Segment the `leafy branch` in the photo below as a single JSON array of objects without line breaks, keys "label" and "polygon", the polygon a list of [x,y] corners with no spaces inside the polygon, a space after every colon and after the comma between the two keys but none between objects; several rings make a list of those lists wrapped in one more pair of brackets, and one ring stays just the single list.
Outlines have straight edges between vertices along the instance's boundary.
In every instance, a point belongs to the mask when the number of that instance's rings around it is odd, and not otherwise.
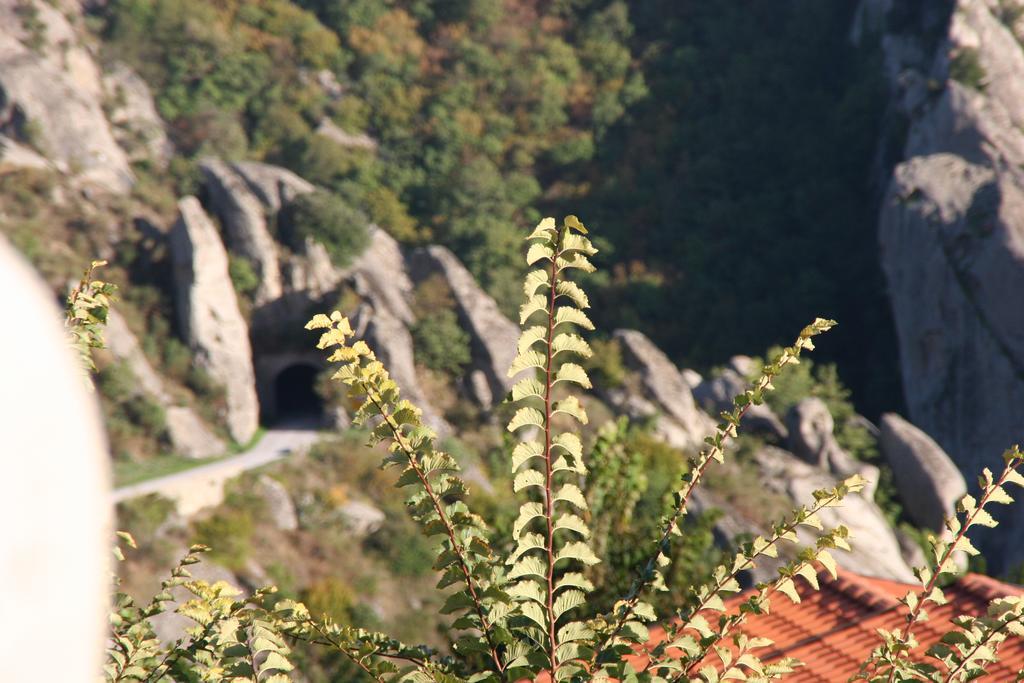
[{"label": "leafy branch", "polygon": [[830,329],[835,325],[834,321],[819,318],[803,329],[793,345],[784,349],[771,363],[765,366],[760,377],[742,394],[734,398],[732,411],[723,411],[714,435],[705,440],[707,446],[690,464],[688,471],[683,475],[682,488],[675,493],[673,507],[663,522],[660,535],[655,544],[655,548],[625,597],[616,603],[612,613],[602,619],[611,624],[596,649],[592,662],[598,664],[604,663],[603,655],[610,654],[612,662],[617,660],[631,645],[646,639],[646,630],[641,623],[634,620],[636,616],[653,620],[653,609],[641,601],[644,591],[652,587],[658,589],[665,584],[660,569],[669,563],[671,537],[680,534],[679,524],[686,514],[690,498],[711,463],[724,461],[726,445],[730,439],[736,437],[742,419],[751,406],[763,404],[764,393],[774,389],[772,382],[785,366],[799,363],[800,352],[814,349],[812,338]]}]

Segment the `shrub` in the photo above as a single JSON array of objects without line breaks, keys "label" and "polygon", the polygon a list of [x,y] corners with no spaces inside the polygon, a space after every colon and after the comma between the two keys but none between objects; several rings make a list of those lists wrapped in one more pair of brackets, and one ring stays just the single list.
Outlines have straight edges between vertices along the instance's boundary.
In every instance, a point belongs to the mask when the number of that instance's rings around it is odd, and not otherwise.
[{"label": "shrub", "polygon": [[413,339],[416,361],[431,369],[456,377],[460,375],[471,359],[469,334],[462,326],[455,311],[448,309],[443,309],[431,316],[419,320],[410,328]]},{"label": "shrub", "polygon": [[[664,622],[665,638],[649,643],[648,624],[659,620],[649,595],[664,588],[673,551],[694,491],[715,464],[725,461],[747,406],[761,403],[785,368],[794,364],[834,322],[818,318],[770,363],[733,405],[676,482],[648,542],[639,543],[632,583],[613,603],[589,603],[598,587],[586,576],[600,561],[590,529],[595,526],[581,484],[588,459],[595,470],[591,499],[602,514],[634,515],[645,473],[622,445],[623,425],[586,455],[578,425],[587,424],[587,412],[572,387],[590,387],[590,379],[576,360],[592,355],[579,331],[592,329],[586,295],[568,276],[576,269],[590,271],[594,250],[579,219],[569,215],[559,229],[553,219],[544,219],[529,237],[528,265],[540,264],[527,275],[521,319],[525,327],[509,374],[519,377],[510,394],[517,407],[506,429],[519,440],[510,452],[513,488],[522,501],[509,538],[495,541],[485,521],[470,510],[457,461],[438,447],[437,437],[364,342],[355,340],[350,322],[338,312],[314,316],[306,328],[322,331],[318,347],[330,353],[337,377],[358,404],[353,421],[368,428],[370,445],[387,446],[382,465],[399,470],[398,487],[408,491],[406,506],[425,536],[439,539],[433,561],[447,598],[441,612],[455,616],[452,656],[441,656],[425,646],[411,647],[381,633],[346,627],[329,618],[315,619],[304,606],[285,600],[271,606],[264,591],[248,601],[225,600],[226,587],[185,581],[179,567],[163,587],[184,585],[198,596],[185,612],[201,625],[195,638],[161,656],[146,619],[163,609],[160,596],[151,610],[138,611],[118,595],[107,678],[117,679],[128,662],[158,680],[168,659],[183,667],[181,679],[198,679],[211,667],[244,672],[267,651],[272,673],[290,670],[284,636],[339,652],[377,681],[581,681],[596,680],[667,681],[773,679],[793,671],[798,663],[788,659],[765,665],[758,657],[772,643],[748,638],[742,631],[747,617],[768,612],[773,598],[799,602],[797,579],[816,587],[819,566],[836,575],[834,549],[848,549],[846,527],[823,528],[822,512],[864,488],[857,475],[831,489],[813,492],[813,500],[773,526],[767,536],[753,538],[690,590],[691,599]],[[918,570],[922,588],[908,591],[903,628],[880,632],[880,644],[855,677],[873,681],[960,679],[982,675],[1000,643],[1024,621],[1024,598],[997,598],[984,618],[962,617],[928,652],[930,663],[916,663],[909,657],[928,606],[946,601],[940,585],[954,572],[957,553],[977,554],[966,535],[976,525],[995,526],[989,507],[1012,502],[1007,486],[1024,486],[1024,455],[1016,447],[1005,454],[1001,473],[982,472],[979,497],[964,497],[942,540],[932,538],[928,566]],[[776,576],[751,590],[738,610],[727,610],[724,599],[740,592],[739,574],[768,558],[784,558]],[[798,543],[798,527],[817,529],[817,539],[794,552],[781,552]],[[627,659],[643,646],[648,663],[639,671]],[[344,602],[343,591],[323,590],[325,604]],[[258,659],[243,644],[262,641]],[[194,563],[197,547],[182,564]]]},{"label": "shrub", "polygon": [[974,48],[960,48],[950,62],[949,75],[951,79],[976,90],[984,90],[986,84],[987,74],[980,61],[978,50]]},{"label": "shrub", "polygon": [[260,281],[251,263],[248,259],[233,254],[229,256],[229,275],[235,291],[246,296],[252,296],[259,286]]},{"label": "shrub", "polygon": [[252,512],[247,509],[235,509],[223,506],[209,516],[194,523],[194,542],[214,548],[210,553],[211,559],[229,569],[236,571],[243,569],[250,555],[252,546],[252,537],[255,530],[255,523]]},{"label": "shrub", "polygon": [[344,267],[361,254],[369,244],[368,219],[362,212],[352,208],[330,192],[318,190],[297,197],[282,209],[279,216],[279,227],[283,240],[294,250],[301,253],[305,246],[305,239],[310,238],[324,245],[336,265]]}]

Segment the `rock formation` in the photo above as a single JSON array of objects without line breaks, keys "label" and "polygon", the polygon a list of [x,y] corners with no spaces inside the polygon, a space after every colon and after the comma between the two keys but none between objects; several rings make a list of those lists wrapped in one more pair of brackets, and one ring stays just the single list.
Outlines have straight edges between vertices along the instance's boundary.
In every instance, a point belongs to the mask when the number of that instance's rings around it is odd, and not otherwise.
[{"label": "rock formation", "polygon": [[282,292],[281,277],[277,246],[269,232],[262,203],[250,189],[244,178],[227,164],[219,159],[207,158],[200,163],[212,207],[224,225],[230,250],[251,262],[260,281],[254,297],[258,304],[281,297]]},{"label": "rock formation", "polygon": [[[693,395],[698,405],[714,416],[723,411],[732,410],[734,398],[748,389],[750,384],[749,377],[754,370],[752,358],[745,356],[734,356],[726,367],[710,379],[698,379],[699,375],[688,380],[688,384],[692,381],[698,381],[693,388]],[[743,428],[751,432],[768,434],[781,442],[787,438],[786,426],[766,404],[756,405],[751,404],[741,422]]]},{"label": "rock formation", "polygon": [[159,167],[165,167],[174,151],[166,132],[164,124],[157,113],[149,87],[143,79],[126,64],[117,62],[103,73],[102,80],[106,102],[110,103],[108,116],[114,137],[132,161],[151,160]]},{"label": "rock formation", "polygon": [[685,449],[699,448],[703,441],[714,430],[714,421],[697,407],[690,386],[683,378],[679,370],[653,342],[638,330],[615,330],[613,337],[622,345],[625,360],[638,374],[643,396],[655,405],[659,414],[654,429],[673,446]]},{"label": "rock formation", "polygon": [[278,212],[283,205],[291,201],[297,196],[311,192],[315,189],[313,185],[304,179],[288,170],[280,167],[258,162],[247,161],[232,163],[231,168],[244,179],[249,188],[259,199],[269,212]]},{"label": "rock formation", "polygon": [[882,416],[880,427],[880,445],[882,454],[890,465],[905,513],[918,525],[938,532],[943,530],[943,521],[954,512],[956,503],[967,493],[967,486],[963,476],[949,457],[929,436],[896,414],[889,413]]},{"label": "rock formation", "polygon": [[473,372],[486,381],[486,387],[478,380],[471,380],[470,387],[475,398],[484,408],[490,408],[496,400],[500,401],[511,388],[512,382],[506,374],[516,354],[516,345],[521,331],[518,325],[504,316],[493,299],[485,293],[469,272],[451,251],[441,246],[429,246],[415,251],[410,258],[411,268],[414,278],[419,281],[434,273],[442,274],[452,293],[461,324],[470,334]]},{"label": "rock formation", "polygon": [[227,256],[216,229],[195,197],[186,197],[179,202],[179,218],[169,235],[176,291],[176,304],[180,325],[185,337],[196,356],[196,362],[207,370],[215,380],[224,385],[227,399],[227,422],[230,434],[236,442],[245,443],[251,439],[257,427],[259,410],[257,401],[248,328],[239,310],[237,299],[228,272]]},{"label": "rock formation", "polygon": [[[851,552],[835,551],[834,555],[841,566],[858,573],[910,583],[915,581],[913,573],[902,558],[899,541],[883,516],[869,496],[851,495],[844,500],[841,506],[822,510],[819,517],[827,529],[843,524],[851,531]],[[766,489],[785,494],[798,504],[812,504],[812,491],[835,487],[836,479],[819,469],[778,448],[766,447],[755,456],[762,473],[762,481]],[[801,526],[798,533],[802,544],[813,542],[814,532]]]},{"label": "rock formation", "polygon": [[870,501],[877,487],[879,472],[876,467],[856,460],[842,449],[834,435],[834,420],[826,404],[820,398],[810,397],[802,400],[788,411],[787,420],[790,451],[800,459],[842,479],[858,473],[869,482],[862,494]]},{"label": "rock formation", "polygon": [[[1024,291],[1024,64],[1024,51],[1011,29],[1000,20],[997,4],[980,0],[956,0],[948,22],[936,19],[941,3],[920,6],[921,20],[941,28],[938,42],[910,33],[882,36],[895,108],[910,121],[903,162],[895,167],[881,211],[879,240],[900,344],[901,370],[909,417],[951,455],[965,475],[974,476],[983,466],[998,467],[1000,453],[1021,436],[1024,420],[1024,312],[1015,293]],[[1024,511],[1017,509],[999,534],[1012,542],[1001,544],[989,558],[995,568],[1024,560]],[[878,2],[869,2],[865,16],[872,14]]]},{"label": "rock formation", "polygon": [[275,528],[284,531],[295,531],[298,527],[298,518],[295,506],[286,488],[277,480],[267,475],[262,475],[258,481],[258,491],[263,500],[268,515]]},{"label": "rock formation", "polygon": [[[115,140],[102,108],[103,93],[100,71],[88,50],[81,45],[78,35],[66,16],[57,7],[45,2],[34,3],[41,29],[34,33],[27,31],[17,13],[18,1],[2,0],[0,4],[0,133],[31,143],[61,170],[86,183],[120,194],[129,191],[134,180],[127,157]],[[69,10],[73,19],[79,19],[74,10]]]}]

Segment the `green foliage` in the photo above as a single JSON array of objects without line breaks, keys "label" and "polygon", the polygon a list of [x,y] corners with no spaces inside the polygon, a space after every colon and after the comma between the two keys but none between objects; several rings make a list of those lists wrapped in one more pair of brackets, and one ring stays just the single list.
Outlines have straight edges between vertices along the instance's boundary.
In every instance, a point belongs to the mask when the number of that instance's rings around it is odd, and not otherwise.
[{"label": "green foliage", "polygon": [[[800,662],[787,658],[767,665],[758,658],[772,643],[743,633],[747,618],[768,612],[774,598],[800,602],[797,581],[817,589],[819,567],[836,576],[835,550],[849,550],[847,527],[824,528],[823,513],[864,488],[858,475],[819,492],[702,576],[690,578],[686,599],[659,614],[649,594],[667,591],[678,540],[694,529],[684,524],[692,494],[713,467],[725,462],[748,407],[762,404],[777,382],[834,322],[819,318],[803,329],[794,344],[781,350],[725,413],[702,451],[666,478],[679,481],[653,527],[653,542],[635,544],[645,550],[635,563],[634,582],[613,603],[588,604],[599,593],[591,579],[603,558],[614,558],[608,537],[632,532],[657,472],[633,446],[625,422],[602,428],[586,465],[580,427],[588,418],[576,390],[591,387],[587,373],[576,361],[592,354],[580,331],[592,329],[587,295],[568,275],[592,270],[595,251],[580,220],[568,215],[560,226],[545,218],[528,237],[527,264],[536,268],[526,275],[520,319],[524,327],[509,374],[516,379],[509,399],[518,405],[507,428],[522,439],[511,448],[512,487],[521,503],[506,544],[492,548],[487,523],[469,509],[466,486],[455,458],[438,449],[437,438],[365,342],[356,340],[350,323],[340,312],[312,317],[306,329],[322,331],[317,347],[329,351],[335,379],[349,388],[356,424],[368,430],[369,446],[384,446],[382,467],[398,471],[398,487],[407,491],[406,507],[425,537],[439,540],[432,561],[446,596],[441,612],[454,618],[452,655],[445,657],[426,647],[410,647],[388,636],[338,624],[353,616],[351,591],[331,581],[307,593],[319,616],[289,600],[271,605],[270,590],[258,591],[250,601],[236,601],[231,586],[189,581],[187,568],[205,548],[195,545],[148,608],[138,608],[125,595],[117,595],[107,673],[109,681],[171,674],[180,679],[286,680],[279,676],[291,669],[286,639],[326,647],[378,682],[494,683],[545,678],[555,681],[623,680],[654,683],[669,681],[772,680],[793,672]],[[945,602],[939,579],[952,574],[956,553],[978,554],[966,536],[971,527],[997,525],[985,506],[1011,503],[1007,485],[1024,486],[1024,456],[1016,447],[1004,455],[1006,467],[998,477],[983,471],[980,498],[965,495],[941,539],[932,538],[929,566],[918,570],[923,589],[906,594],[906,627],[887,633],[857,677],[873,681],[965,681],[981,675],[1007,634],[1023,634],[1024,600],[999,598],[984,617],[957,617],[953,630],[927,651],[936,664],[910,661],[915,626],[925,619],[924,605]],[[197,597],[176,610],[198,623],[186,639],[161,649],[147,620],[162,611],[175,587],[185,587]],[[724,600],[741,592],[739,576],[765,559],[787,558],[773,578],[754,587],[734,610]],[[208,529],[207,536],[248,538],[250,529]],[[649,643],[648,624],[662,621],[667,637]],[[639,671],[630,662],[638,647],[644,647],[648,663]],[[690,551],[707,543],[707,528],[697,527],[696,543],[683,543]],[[813,529],[815,541],[799,548],[800,527]],[[251,502],[236,494],[234,509],[252,515]],[[221,512],[201,524],[234,526]],[[247,548],[233,547],[228,559],[239,563]]]},{"label": "green foliage", "polygon": [[116,289],[116,285],[93,278],[96,269],[105,265],[106,261],[93,261],[78,284],[69,294],[66,300],[66,311],[65,328],[70,338],[70,343],[79,356],[87,386],[91,389],[92,384],[88,374],[96,369],[92,356],[92,349],[104,348],[102,333]]},{"label": "green foliage", "polygon": [[41,52],[46,44],[46,25],[39,16],[39,11],[33,0],[19,0],[14,7],[14,13],[20,21],[22,29],[26,34],[25,44],[34,51]]},{"label": "green foliage", "polygon": [[306,240],[311,239],[324,245],[336,266],[346,266],[362,253],[369,244],[368,219],[363,213],[349,206],[337,196],[322,190],[317,190],[311,193],[300,195],[282,208],[278,220],[280,235],[292,249],[300,253],[304,250]]},{"label": "green foliage", "polygon": [[591,341],[592,356],[585,361],[584,366],[594,379],[595,384],[609,388],[620,387],[626,379],[627,371],[623,361],[621,345],[614,339],[595,339]]},{"label": "green foliage", "polygon": [[457,314],[452,309],[443,309],[432,315],[418,320],[411,329],[417,361],[429,368],[455,377],[460,376],[462,369],[470,363],[470,338],[468,333],[460,324]]},{"label": "green foliage", "polygon": [[[808,359],[780,378],[776,385],[776,390],[766,398],[766,402],[777,415],[785,416],[791,408],[806,397],[819,397],[827,406],[835,424],[835,435],[839,444],[856,459],[868,462],[878,462],[879,456],[875,441],[865,427],[852,419],[858,414],[851,398],[851,392],[840,379],[836,365],[832,363],[817,365]],[[772,357],[780,351],[779,346],[768,350],[767,356]],[[756,357],[753,364],[758,367],[764,362]]]},{"label": "green foliage", "polygon": [[235,291],[246,296],[253,296],[260,283],[259,278],[254,269],[251,262],[246,258],[231,254],[229,257],[229,275]]},{"label": "green foliage", "polygon": [[211,559],[225,567],[236,571],[244,568],[251,552],[253,535],[256,527],[255,523],[258,510],[254,507],[255,499],[241,495],[228,498],[225,503],[209,516],[194,522],[194,538],[196,543],[208,547],[209,542],[217,545],[210,553]]},{"label": "green foliage", "polygon": [[984,675],[987,666],[998,659],[998,648],[1009,635],[1024,635],[1024,599],[1019,597],[997,598],[990,603],[985,616],[958,616],[953,621],[955,627],[928,648],[926,662],[910,660],[910,653],[920,645],[914,634],[916,627],[928,618],[926,609],[930,604],[943,605],[947,600],[942,589],[943,581],[958,574],[956,555],[978,556],[979,552],[967,537],[973,526],[995,527],[999,524],[988,510],[994,504],[1007,505],[1014,501],[1007,490],[1008,486],[1024,487],[1024,476],[1019,471],[1024,464],[1024,454],[1015,446],[1003,454],[1004,467],[998,477],[985,467],[978,481],[980,490],[978,496],[965,495],[958,504],[956,514],[947,519],[943,536],[929,538],[928,565],[914,569],[922,587],[909,591],[901,601],[908,608],[902,628],[880,631],[882,643],[874,650],[855,678],[870,681],[922,680],[927,681],[969,681]]},{"label": "green foliage", "polygon": [[976,48],[967,47],[958,49],[950,62],[949,71],[949,77],[955,81],[976,90],[984,90],[987,80],[987,74],[980,61],[979,53]]}]

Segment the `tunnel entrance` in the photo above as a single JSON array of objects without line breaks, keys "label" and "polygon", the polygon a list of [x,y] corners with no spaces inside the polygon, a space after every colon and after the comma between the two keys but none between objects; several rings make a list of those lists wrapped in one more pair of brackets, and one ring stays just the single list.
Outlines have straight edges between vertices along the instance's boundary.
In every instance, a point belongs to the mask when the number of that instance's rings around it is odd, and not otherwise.
[{"label": "tunnel entrance", "polygon": [[322,398],[316,393],[315,384],[320,368],[309,364],[296,364],[287,367],[278,374],[274,382],[274,413],[273,417],[275,422],[300,420],[319,421],[323,419],[324,405]]}]

